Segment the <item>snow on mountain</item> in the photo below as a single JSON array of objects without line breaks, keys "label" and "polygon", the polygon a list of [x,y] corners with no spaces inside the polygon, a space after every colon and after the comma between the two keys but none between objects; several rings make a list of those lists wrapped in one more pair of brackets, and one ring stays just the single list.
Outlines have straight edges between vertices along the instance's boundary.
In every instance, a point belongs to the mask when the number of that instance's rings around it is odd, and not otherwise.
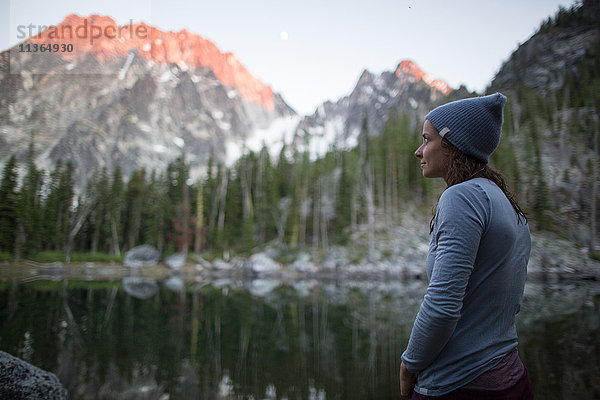
[{"label": "snow on mountain", "polygon": [[365,70],[361,75],[353,91],[348,95],[334,102],[328,101],[318,106],[313,114],[303,118],[296,129],[294,141],[302,149],[307,149],[313,158],[321,156],[334,147],[341,149],[349,149],[356,145],[365,118],[369,134],[380,133],[391,111],[415,116],[415,120],[419,120],[434,106],[453,93],[454,91],[448,84],[425,73],[413,61],[403,60],[394,71],[386,71],[378,75]]}]

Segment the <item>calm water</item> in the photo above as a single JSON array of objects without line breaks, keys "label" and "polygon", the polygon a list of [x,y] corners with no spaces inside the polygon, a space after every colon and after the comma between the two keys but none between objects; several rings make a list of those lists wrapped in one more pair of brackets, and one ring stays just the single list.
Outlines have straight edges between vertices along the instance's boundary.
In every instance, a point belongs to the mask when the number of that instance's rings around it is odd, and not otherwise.
[{"label": "calm water", "polygon": [[[126,291],[121,281],[62,280],[25,282],[14,280],[0,281],[0,349],[22,358],[44,369],[55,372],[68,390],[72,399],[399,399],[398,373],[401,353],[407,342],[412,323],[425,290],[425,282],[327,282],[307,281],[283,282],[263,280],[246,281],[224,280],[186,283],[184,291],[174,291],[160,282],[158,292],[147,299],[136,298]],[[527,284],[525,298],[518,322],[521,355],[532,377],[537,399],[600,399],[600,286],[591,282],[566,285]]]}]

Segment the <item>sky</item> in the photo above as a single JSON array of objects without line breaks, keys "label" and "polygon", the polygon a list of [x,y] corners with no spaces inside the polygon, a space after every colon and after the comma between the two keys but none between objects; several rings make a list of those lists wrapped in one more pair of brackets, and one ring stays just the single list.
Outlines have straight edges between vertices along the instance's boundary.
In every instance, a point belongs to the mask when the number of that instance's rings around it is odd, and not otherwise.
[{"label": "sky", "polygon": [[20,43],[17,26],[22,25],[57,25],[70,13],[82,16],[93,14],[110,15],[120,26],[143,21],[164,31],[178,31],[185,28],[214,42],[222,52],[233,52],[250,72],[283,96],[286,102],[300,114],[311,114],[319,104],[327,100],[336,100],[350,93],[364,69],[376,74],[395,69],[404,58],[411,60],[433,77],[444,80],[453,87],[464,85],[469,89],[482,93],[511,53],[531,36],[545,19],[555,14],[561,6],[569,8],[576,0],[338,0],[304,0],[300,1],[268,0],[133,0],[64,0],[52,2],[35,0],[0,0],[0,51]]}]

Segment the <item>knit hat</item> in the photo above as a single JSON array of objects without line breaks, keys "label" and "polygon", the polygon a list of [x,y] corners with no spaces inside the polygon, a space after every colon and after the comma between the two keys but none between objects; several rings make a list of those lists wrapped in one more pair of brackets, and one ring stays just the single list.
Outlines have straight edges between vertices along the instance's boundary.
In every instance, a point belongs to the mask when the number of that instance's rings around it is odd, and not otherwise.
[{"label": "knit hat", "polygon": [[503,118],[503,109],[507,98],[499,92],[492,95],[463,99],[442,105],[429,112],[426,117],[444,138],[464,153],[487,163],[490,155],[497,147],[501,137]]}]

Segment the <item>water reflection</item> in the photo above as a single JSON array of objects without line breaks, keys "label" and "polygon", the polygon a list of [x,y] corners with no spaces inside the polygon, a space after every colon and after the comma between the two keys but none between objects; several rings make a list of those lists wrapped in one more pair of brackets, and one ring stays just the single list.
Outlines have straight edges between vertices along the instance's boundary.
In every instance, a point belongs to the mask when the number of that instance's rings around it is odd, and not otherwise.
[{"label": "water reflection", "polygon": [[[399,399],[398,373],[401,353],[406,344],[412,323],[425,289],[424,282],[333,282],[299,281],[287,283],[266,280],[244,281],[222,281],[181,285],[163,284],[155,295],[143,301],[125,292],[122,282],[64,281],[0,282],[0,348],[57,374],[73,399],[346,399]],[[524,305],[519,318],[520,350],[534,382],[537,398],[552,399],[600,398],[599,339],[600,312],[596,285],[556,286],[528,285]]]}]

